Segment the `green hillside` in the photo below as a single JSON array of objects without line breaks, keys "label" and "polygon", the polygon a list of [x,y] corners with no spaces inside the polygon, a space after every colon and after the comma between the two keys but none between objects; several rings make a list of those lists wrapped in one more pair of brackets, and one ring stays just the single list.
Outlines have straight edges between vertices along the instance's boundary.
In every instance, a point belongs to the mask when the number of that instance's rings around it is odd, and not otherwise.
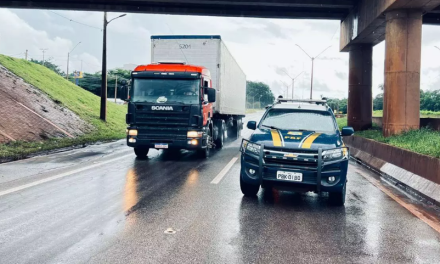
[{"label": "green hillside", "polygon": [[0,55],[0,64],[8,69],[45,93],[56,102],[66,107],[74,112],[84,120],[92,125],[96,128],[92,133],[73,139],[64,138],[60,139],[52,139],[42,142],[13,142],[6,144],[0,144],[0,158],[9,158],[18,159],[33,153],[46,150],[101,141],[105,141],[124,138],[126,125],[125,122],[126,106],[118,105],[111,103],[107,103],[107,122],[104,122],[99,119],[100,98],[97,96],[73,84],[46,67],[21,59],[17,59]]}]

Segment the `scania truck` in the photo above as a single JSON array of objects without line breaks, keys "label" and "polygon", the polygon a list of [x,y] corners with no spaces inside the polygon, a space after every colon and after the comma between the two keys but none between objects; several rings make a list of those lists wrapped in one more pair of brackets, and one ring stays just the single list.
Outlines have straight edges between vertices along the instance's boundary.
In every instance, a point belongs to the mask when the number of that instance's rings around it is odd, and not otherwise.
[{"label": "scania truck", "polygon": [[152,63],[148,65],[140,65],[132,73],[131,87],[129,91],[127,122],[127,145],[133,148],[138,158],[144,158],[148,155],[149,149],[178,149],[197,150],[204,158],[208,157],[211,148],[222,148],[227,137],[238,138],[243,127],[242,119],[245,115],[246,85],[246,76],[226,47],[220,36],[152,36]]}]

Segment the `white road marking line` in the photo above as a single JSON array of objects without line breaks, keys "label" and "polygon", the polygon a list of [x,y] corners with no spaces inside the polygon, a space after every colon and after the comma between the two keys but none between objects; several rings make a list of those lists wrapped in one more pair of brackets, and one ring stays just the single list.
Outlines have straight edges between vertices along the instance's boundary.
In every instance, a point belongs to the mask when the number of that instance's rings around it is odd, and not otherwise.
[{"label": "white road marking line", "polygon": [[223,169],[211,182],[211,184],[218,184],[228,172],[238,159],[238,157],[234,157]]},{"label": "white road marking line", "polygon": [[40,180],[31,183],[16,187],[0,192],[0,197],[9,194],[26,189],[42,184],[48,182],[52,181],[77,173],[85,171],[91,169],[120,160],[125,157],[130,156],[133,154],[128,154],[126,155],[120,156],[116,158],[105,161],[99,163],[84,167],[74,170],[57,175]]}]

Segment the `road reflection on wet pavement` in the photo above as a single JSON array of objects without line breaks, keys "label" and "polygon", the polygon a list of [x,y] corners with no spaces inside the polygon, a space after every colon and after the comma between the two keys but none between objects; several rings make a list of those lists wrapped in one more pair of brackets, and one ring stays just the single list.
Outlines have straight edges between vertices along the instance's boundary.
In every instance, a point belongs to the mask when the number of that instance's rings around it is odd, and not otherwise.
[{"label": "road reflection on wet pavement", "polygon": [[[234,157],[238,157],[240,140],[230,140],[222,151],[215,151],[209,159],[203,160],[194,153],[185,151],[179,152],[152,151],[148,160],[138,160],[122,142],[93,146],[83,150],[75,150],[72,157],[80,157],[77,163],[67,158],[68,164],[60,165],[59,160],[66,160],[66,153],[0,165],[0,175],[6,175],[0,186],[1,191],[72,170],[79,172],[5,195],[0,196],[0,263],[251,263],[440,263],[440,235],[365,179],[362,174],[376,176],[354,163],[350,163],[346,207],[335,207],[329,203],[327,195],[304,194],[268,189],[261,190],[256,198],[243,197],[239,185],[239,160],[235,163],[219,184],[210,183]],[[78,154],[85,151],[101,153],[98,155]],[[36,173],[19,171],[32,167]],[[97,165],[88,169],[91,164]]]}]

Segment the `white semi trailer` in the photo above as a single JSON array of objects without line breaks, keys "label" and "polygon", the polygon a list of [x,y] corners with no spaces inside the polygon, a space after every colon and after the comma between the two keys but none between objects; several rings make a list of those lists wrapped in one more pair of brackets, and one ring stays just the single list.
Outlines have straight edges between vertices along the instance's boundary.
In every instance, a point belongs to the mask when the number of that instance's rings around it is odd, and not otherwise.
[{"label": "white semi trailer", "polygon": [[[165,36],[152,36],[151,51],[152,62],[169,61],[183,61],[190,65],[204,66],[210,71],[212,80],[212,87],[216,89],[217,93],[216,100],[214,104],[214,118],[219,116],[223,119],[228,118],[232,123],[237,122],[241,124],[241,118],[245,115],[246,99],[246,76],[222,40],[220,36],[216,35],[205,36],[195,35],[186,35],[182,36],[170,35]],[[234,131],[230,129],[228,130],[233,133]],[[233,125],[228,127],[234,127]]]}]

